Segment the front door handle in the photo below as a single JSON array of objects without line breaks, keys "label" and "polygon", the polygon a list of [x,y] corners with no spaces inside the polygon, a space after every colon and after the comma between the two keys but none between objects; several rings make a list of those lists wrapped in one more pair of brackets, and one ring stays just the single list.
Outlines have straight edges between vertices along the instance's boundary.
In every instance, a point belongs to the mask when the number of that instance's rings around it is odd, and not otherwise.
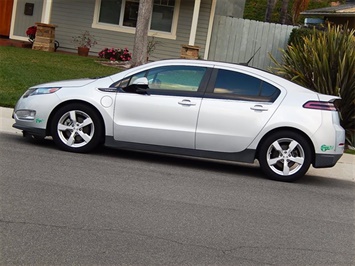
[{"label": "front door handle", "polygon": [[192,102],[189,100],[185,99],[177,103],[184,106],[194,106],[197,104]]},{"label": "front door handle", "polygon": [[252,107],[250,107],[251,110],[263,112],[261,111],[268,111],[268,108],[266,108],[261,105],[256,105]]}]

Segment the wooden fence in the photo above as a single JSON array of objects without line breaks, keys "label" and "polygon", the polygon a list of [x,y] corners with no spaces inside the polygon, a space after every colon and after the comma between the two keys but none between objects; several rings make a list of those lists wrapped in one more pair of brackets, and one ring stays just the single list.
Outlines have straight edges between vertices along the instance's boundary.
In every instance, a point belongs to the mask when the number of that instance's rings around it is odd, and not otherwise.
[{"label": "wooden fence", "polygon": [[280,48],[285,50],[291,32],[294,26],[269,23],[222,16],[216,16],[214,24],[208,59],[212,60],[237,63],[245,63],[257,52],[248,65],[267,70],[273,64],[270,58],[269,53],[273,55],[280,63],[281,61],[281,57]]}]

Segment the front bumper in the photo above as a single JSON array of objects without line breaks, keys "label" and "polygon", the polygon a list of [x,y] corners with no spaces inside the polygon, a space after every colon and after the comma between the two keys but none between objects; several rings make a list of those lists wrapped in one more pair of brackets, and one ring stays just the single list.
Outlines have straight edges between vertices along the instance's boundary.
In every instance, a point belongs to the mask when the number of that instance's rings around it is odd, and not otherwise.
[{"label": "front bumper", "polygon": [[[16,106],[12,116],[14,118],[15,122],[13,125],[14,128],[21,130],[26,134],[32,135],[40,137],[45,137],[46,135],[46,128],[47,116],[45,116],[45,119],[41,118],[42,119],[37,118],[37,112],[33,109],[16,109]],[[28,114],[31,113],[31,115],[22,115],[24,114]],[[18,114],[20,113],[21,115]]]},{"label": "front bumper", "polygon": [[25,97],[21,97],[14,108],[13,117],[15,121],[13,127],[17,129],[22,130],[24,133],[40,137],[45,137],[47,132],[48,121],[51,111],[61,102],[55,92],[51,94],[47,94]]},{"label": "front bumper", "polygon": [[31,135],[37,136],[42,138],[46,137],[46,131],[45,129],[29,127],[17,124],[18,123],[14,123],[13,126],[15,128],[21,130],[25,133]]}]

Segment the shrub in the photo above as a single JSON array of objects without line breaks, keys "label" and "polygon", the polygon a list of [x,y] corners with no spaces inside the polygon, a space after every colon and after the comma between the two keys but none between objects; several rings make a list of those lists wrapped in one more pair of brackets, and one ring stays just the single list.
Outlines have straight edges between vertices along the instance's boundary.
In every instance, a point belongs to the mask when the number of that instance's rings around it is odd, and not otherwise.
[{"label": "shrub", "polygon": [[294,28],[291,32],[288,42],[288,45],[292,45],[293,43],[300,42],[300,41],[303,42],[303,38],[305,37],[309,37],[313,33],[313,29],[311,28],[305,27],[301,27],[299,28]]},{"label": "shrub", "polygon": [[112,61],[130,61],[131,59],[131,54],[127,48],[122,49],[118,48],[119,49],[114,48],[108,49],[110,48],[106,48],[101,51],[98,54],[100,58],[104,58],[109,60]]},{"label": "shrub", "polygon": [[331,95],[340,95],[342,99],[340,105],[341,123],[346,132],[348,144],[355,145],[353,142],[354,138],[352,137],[355,131],[355,74],[355,30],[349,30],[347,26],[343,27],[339,26],[333,27],[329,25],[327,31],[320,31],[313,29],[311,35],[302,37],[302,41],[293,41],[286,50],[282,50],[283,63],[279,63],[271,56],[276,66],[270,70],[305,87],[318,92]]}]

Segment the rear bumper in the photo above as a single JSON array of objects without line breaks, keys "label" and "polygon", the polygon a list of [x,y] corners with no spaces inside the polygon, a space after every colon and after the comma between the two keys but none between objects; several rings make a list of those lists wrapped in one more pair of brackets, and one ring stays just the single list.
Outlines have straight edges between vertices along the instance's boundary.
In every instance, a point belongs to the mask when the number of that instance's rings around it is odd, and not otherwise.
[{"label": "rear bumper", "polygon": [[315,154],[315,160],[313,166],[315,168],[324,168],[333,167],[341,157],[343,155],[341,154]]}]

